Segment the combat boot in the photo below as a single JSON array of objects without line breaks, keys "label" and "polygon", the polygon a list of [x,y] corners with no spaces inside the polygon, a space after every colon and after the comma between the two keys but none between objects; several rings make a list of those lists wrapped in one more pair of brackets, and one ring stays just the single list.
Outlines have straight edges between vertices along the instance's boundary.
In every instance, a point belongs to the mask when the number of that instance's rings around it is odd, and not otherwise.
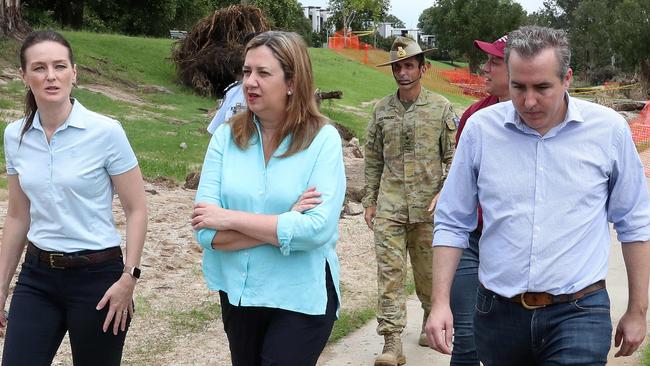
[{"label": "combat boot", "polygon": [[425,332],[425,327],[427,322],[428,314],[424,312],[422,323],[421,331],[418,342],[419,345],[425,347],[429,347],[427,336]]},{"label": "combat boot", "polygon": [[402,365],[406,363],[406,359],[403,353],[401,340],[400,333],[390,333],[385,335],[384,334],[385,343],[383,349],[382,354],[377,357],[375,361],[374,366],[398,366]]}]

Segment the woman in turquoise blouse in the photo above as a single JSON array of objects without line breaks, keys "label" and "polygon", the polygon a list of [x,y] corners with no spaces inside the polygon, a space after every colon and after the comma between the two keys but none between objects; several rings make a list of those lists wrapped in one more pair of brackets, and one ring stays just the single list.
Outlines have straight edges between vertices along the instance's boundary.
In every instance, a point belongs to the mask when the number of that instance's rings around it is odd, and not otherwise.
[{"label": "woman in turquoise blouse", "polygon": [[[192,225],[198,241],[204,249],[203,270],[209,287],[220,292],[223,321],[229,341],[233,365],[315,365],[331,332],[339,302],[339,267],[335,249],[338,233],[338,221],[345,192],[345,177],[340,138],[336,130],[318,110],[315,99],[312,67],[304,42],[296,33],[266,32],[254,37],[246,47],[243,84],[248,109],[217,129],[208,147],[197,193]],[[300,197],[293,210],[296,197]]]}]

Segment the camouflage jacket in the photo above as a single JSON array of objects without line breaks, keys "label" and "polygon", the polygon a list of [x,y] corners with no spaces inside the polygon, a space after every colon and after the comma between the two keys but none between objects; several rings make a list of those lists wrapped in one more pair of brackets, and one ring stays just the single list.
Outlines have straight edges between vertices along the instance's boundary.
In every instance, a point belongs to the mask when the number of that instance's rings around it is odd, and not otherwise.
[{"label": "camouflage jacket", "polygon": [[427,209],[434,195],[440,191],[444,177],[443,163],[448,166],[451,162],[455,146],[456,116],[449,101],[439,95],[423,89],[417,99],[406,111],[395,93],[384,98],[376,104],[368,126],[365,148],[365,195],[362,202],[365,207],[377,205],[376,216],[406,223],[431,222],[431,216]]}]

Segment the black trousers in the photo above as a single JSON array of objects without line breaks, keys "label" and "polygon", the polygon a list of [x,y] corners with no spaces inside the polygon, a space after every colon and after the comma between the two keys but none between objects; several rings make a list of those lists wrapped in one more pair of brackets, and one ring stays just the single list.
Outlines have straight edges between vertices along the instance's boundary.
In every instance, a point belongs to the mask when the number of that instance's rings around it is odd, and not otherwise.
[{"label": "black trousers", "polygon": [[7,330],[4,346],[2,366],[23,365],[38,366],[50,365],[67,330],[70,340],[74,366],[120,365],[126,332],[120,331],[116,337],[112,332],[112,325],[106,333],[101,330],[108,310],[108,305],[98,312],[96,306],[108,288],[121,277],[123,266],[122,260],[118,259],[80,268],[62,269],[51,269],[37,257],[28,253],[25,257],[13,295],[9,311]]},{"label": "black trousers", "polygon": [[328,265],[326,271],[326,284],[328,299],[325,315],[310,315],[276,308],[234,306],[229,303],[226,292],[220,291],[222,314],[224,328],[228,338],[233,366],[306,366],[315,365],[331,333],[336,316],[338,300]]}]

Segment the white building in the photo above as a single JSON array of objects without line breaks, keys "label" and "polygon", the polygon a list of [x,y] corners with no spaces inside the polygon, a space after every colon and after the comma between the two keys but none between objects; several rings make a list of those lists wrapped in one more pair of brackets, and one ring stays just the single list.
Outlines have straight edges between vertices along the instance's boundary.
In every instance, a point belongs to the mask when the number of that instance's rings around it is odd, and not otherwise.
[{"label": "white building", "polygon": [[437,48],[435,35],[420,35],[420,41],[422,45],[427,47],[428,48]]},{"label": "white building", "polygon": [[392,28],[390,36],[404,36],[409,37],[419,42],[420,40],[420,36],[421,30],[418,28]]},{"label": "white building", "polygon": [[313,33],[314,32],[319,32],[325,28],[325,23],[331,16],[329,8],[323,8],[319,6],[303,6],[304,15],[310,20]]},{"label": "white building", "polygon": [[377,31],[380,36],[384,38],[386,38],[392,35],[392,29],[393,31],[392,23],[382,22],[384,23],[379,23],[377,27]]}]

